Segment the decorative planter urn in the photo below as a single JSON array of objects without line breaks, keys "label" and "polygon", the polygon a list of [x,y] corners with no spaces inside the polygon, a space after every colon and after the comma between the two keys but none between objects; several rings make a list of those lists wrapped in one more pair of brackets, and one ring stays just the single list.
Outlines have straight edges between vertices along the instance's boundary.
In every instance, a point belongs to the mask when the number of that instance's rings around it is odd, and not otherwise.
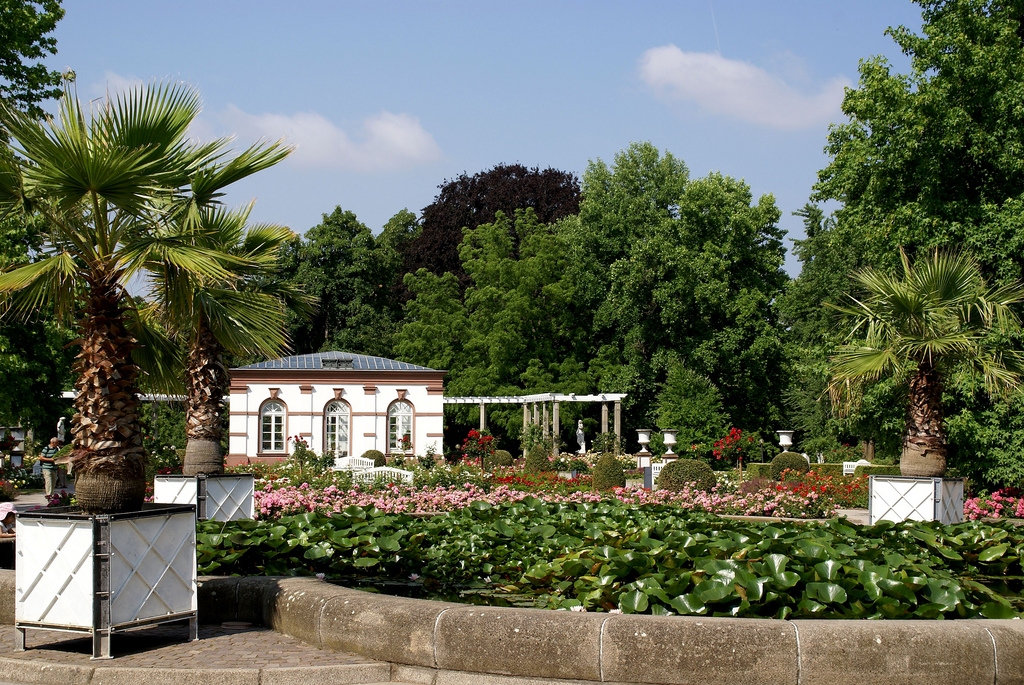
[{"label": "decorative planter urn", "polygon": [[254,518],[254,474],[210,474],[195,476],[173,475],[157,475],[154,479],[154,501],[163,504],[187,504],[196,505],[197,519],[206,520],[225,521]]},{"label": "decorative planter urn", "polygon": [[651,464],[651,454],[648,450],[648,446],[650,442],[651,433],[651,429],[637,429],[638,439],[641,448],[637,455],[637,468],[649,468]]},{"label": "decorative planter urn", "polygon": [[963,522],[964,480],[959,479],[895,476],[873,476],[869,477],[869,521],[872,525],[883,520],[901,522],[906,520],[935,521],[946,524]]},{"label": "decorative planter urn", "polygon": [[780,445],[784,451],[788,451],[789,447],[793,445],[793,437],[796,431],[780,430],[776,432],[778,436]]},{"label": "decorative planter urn", "polygon": [[144,505],[140,511],[103,515],[83,515],[74,506],[27,511],[18,515],[15,608],[16,648],[24,651],[27,629],[41,629],[91,634],[93,659],[111,658],[110,642],[111,634],[147,625],[188,620],[189,640],[197,640],[197,583],[195,505]]},{"label": "decorative planter urn", "polygon": [[666,447],[666,451],[663,455],[662,458],[665,463],[670,462],[678,458],[678,455],[672,450],[677,443],[677,436],[678,430],[672,429],[663,429],[662,432],[663,440]]}]

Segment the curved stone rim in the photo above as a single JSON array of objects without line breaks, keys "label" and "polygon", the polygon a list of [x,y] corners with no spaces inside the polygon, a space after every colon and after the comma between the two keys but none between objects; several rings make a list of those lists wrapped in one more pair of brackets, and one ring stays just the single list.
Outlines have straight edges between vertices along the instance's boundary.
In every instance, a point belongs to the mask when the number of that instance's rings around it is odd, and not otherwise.
[{"label": "curved stone rim", "polygon": [[312,578],[206,577],[200,583],[200,621],[209,622],[232,620],[255,621],[324,649],[336,649],[429,672],[475,674],[476,682],[516,682],[523,678],[572,681],[685,685],[707,682],[838,685],[871,683],[934,684],[987,683],[1024,685],[1024,621],[975,619],[956,621],[779,620],[635,615],[486,607],[375,594],[334,585]]}]

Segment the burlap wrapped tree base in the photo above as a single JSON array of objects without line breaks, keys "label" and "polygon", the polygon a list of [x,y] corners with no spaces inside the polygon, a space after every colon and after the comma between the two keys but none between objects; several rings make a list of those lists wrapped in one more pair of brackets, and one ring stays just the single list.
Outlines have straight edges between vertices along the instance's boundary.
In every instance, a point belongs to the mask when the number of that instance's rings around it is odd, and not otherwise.
[{"label": "burlap wrapped tree base", "polygon": [[195,476],[205,474],[215,474],[224,472],[224,464],[219,441],[188,439],[183,462],[183,474],[187,476]]},{"label": "burlap wrapped tree base", "polygon": [[115,513],[140,510],[144,501],[146,484],[144,470],[141,465],[127,463],[119,465],[103,464],[83,469],[76,469],[75,492],[78,505],[82,512],[90,514]]}]

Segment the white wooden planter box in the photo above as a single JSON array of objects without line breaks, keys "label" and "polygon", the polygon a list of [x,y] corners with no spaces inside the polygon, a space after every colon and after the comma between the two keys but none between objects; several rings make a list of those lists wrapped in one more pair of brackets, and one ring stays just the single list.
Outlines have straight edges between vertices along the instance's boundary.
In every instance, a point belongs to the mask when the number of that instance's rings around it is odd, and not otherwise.
[{"label": "white wooden planter box", "polygon": [[19,514],[15,609],[16,649],[24,650],[26,629],[40,629],[87,633],[92,636],[92,658],[110,658],[110,634],[151,624],[188,620],[190,640],[197,640],[197,573],[194,505],[146,505],[139,511],[105,515],[85,515],[70,507],[35,510]]},{"label": "white wooden planter box", "polygon": [[154,479],[154,502],[164,504],[196,504],[197,517],[201,520],[225,521],[254,518],[254,476],[250,474],[213,474],[195,476],[173,475],[157,475]]},{"label": "white wooden planter box", "polygon": [[871,525],[884,520],[899,522],[907,520],[936,521],[945,524],[960,523],[963,519],[964,481],[960,479],[892,476],[873,476],[869,477],[869,520]]}]

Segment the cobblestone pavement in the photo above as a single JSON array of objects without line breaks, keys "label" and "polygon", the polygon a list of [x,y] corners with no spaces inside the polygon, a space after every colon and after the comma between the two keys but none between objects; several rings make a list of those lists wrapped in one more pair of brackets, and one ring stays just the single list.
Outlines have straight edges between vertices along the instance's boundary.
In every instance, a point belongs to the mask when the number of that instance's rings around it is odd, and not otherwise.
[{"label": "cobblestone pavement", "polygon": [[26,642],[28,649],[22,652],[14,651],[15,635],[13,626],[0,626],[0,657],[38,662],[43,661],[69,666],[185,669],[284,668],[329,666],[379,663],[355,654],[320,650],[296,639],[261,627],[248,628],[243,630],[227,630],[218,626],[199,626],[199,641],[187,642],[187,626],[170,625],[152,627],[113,635],[112,652],[115,658],[108,660],[91,660],[91,638],[56,631],[28,630]]}]

